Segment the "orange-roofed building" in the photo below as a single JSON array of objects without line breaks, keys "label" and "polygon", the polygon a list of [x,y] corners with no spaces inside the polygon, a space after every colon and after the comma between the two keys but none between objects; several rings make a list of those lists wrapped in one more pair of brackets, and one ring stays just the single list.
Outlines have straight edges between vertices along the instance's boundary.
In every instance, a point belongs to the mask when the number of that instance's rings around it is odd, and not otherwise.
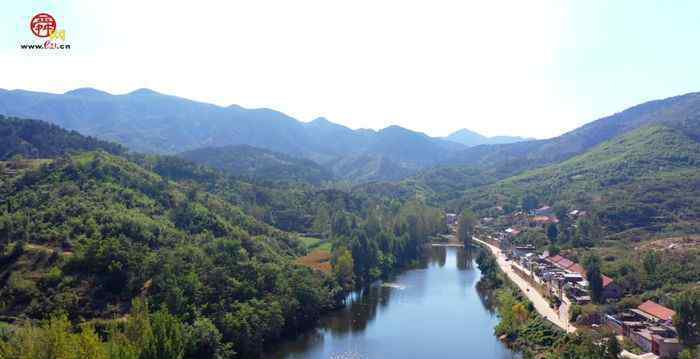
[{"label": "orange-roofed building", "polygon": [[555,255],[555,256],[548,257],[546,260],[549,262],[554,265],[560,261],[560,260],[564,259],[563,257],[559,255]]},{"label": "orange-roofed building", "polygon": [[670,321],[675,314],[676,313],[672,309],[668,308],[649,300],[638,306],[638,309],[652,316],[664,321]]},{"label": "orange-roofed building", "polygon": [[581,274],[583,276],[585,276],[585,270],[582,266],[577,263],[575,263],[570,267],[568,269],[569,271]]},{"label": "orange-roofed building", "polygon": [[562,258],[561,260],[556,263],[556,267],[557,266],[562,269],[566,270],[568,269],[575,264],[574,262],[566,258]]}]

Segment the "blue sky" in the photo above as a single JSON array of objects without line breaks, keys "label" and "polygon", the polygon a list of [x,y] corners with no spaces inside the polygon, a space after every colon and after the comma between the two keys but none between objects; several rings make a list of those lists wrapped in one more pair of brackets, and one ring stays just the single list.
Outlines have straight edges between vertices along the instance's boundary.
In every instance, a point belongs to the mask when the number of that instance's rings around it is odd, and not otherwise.
[{"label": "blue sky", "polygon": [[[542,138],[556,135],[641,102],[700,90],[700,20],[700,1],[574,1],[474,2],[438,0],[424,1],[335,1],[331,0],[195,2],[144,1],[63,1],[13,1],[0,4],[1,56],[0,88],[60,92],[88,85],[118,94],[144,87],[167,93],[222,105],[237,104],[247,107],[272,107],[307,122],[320,115],[353,128],[380,128],[394,124],[440,136],[464,127],[489,135],[509,134]],[[28,20],[37,12],[50,12],[65,31],[72,50],[39,53],[20,49],[18,44],[38,42],[29,31]]]}]

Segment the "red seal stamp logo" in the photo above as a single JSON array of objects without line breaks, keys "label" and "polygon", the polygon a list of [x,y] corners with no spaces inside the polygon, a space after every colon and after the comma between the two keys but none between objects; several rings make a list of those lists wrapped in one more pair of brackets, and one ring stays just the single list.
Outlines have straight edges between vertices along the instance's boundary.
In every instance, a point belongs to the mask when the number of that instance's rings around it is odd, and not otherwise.
[{"label": "red seal stamp logo", "polygon": [[32,18],[30,24],[30,28],[34,35],[38,37],[48,37],[57,29],[57,25],[56,21],[53,16],[47,13],[39,13]]}]

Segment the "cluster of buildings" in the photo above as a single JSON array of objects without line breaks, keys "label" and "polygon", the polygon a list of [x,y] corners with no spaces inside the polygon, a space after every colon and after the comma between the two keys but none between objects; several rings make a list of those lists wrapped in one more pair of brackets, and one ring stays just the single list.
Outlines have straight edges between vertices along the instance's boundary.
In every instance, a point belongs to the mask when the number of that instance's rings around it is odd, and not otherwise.
[{"label": "cluster of buildings", "polygon": [[[586,272],[582,265],[562,255],[550,255],[546,250],[542,255],[538,255],[533,245],[515,245],[513,239],[525,228],[542,227],[559,222],[550,206],[545,206],[527,212],[521,211],[494,218],[487,217],[480,220],[483,227],[501,228],[487,236],[488,241],[501,248],[513,262],[523,269],[525,275],[531,276],[533,280],[541,284],[549,293],[565,302],[583,305],[591,302],[590,285],[586,278]],[[683,349],[676,330],[671,323],[674,311],[652,301],[647,301],[637,307],[612,315],[604,315],[596,321],[602,319],[603,324],[613,330],[617,335],[626,337],[645,351],[653,353],[662,358],[675,358]],[[602,299],[607,302],[620,300],[623,292],[621,286],[608,276],[602,275]],[[574,210],[566,214],[569,219],[574,220],[587,216],[586,211]]]},{"label": "cluster of buildings", "polygon": [[617,334],[628,338],[647,352],[651,352],[663,358],[672,358],[677,357],[682,350],[682,346],[678,339],[678,335],[672,324],[672,317],[676,314],[673,310],[658,304],[652,301],[646,301],[636,308],[630,309],[614,315],[605,315],[605,324]]},{"label": "cluster of buildings", "polygon": [[[516,260],[543,284],[544,284],[551,294],[561,299],[567,298],[572,302],[583,305],[591,302],[589,284],[585,276],[585,270],[581,265],[567,258],[560,255],[551,256],[546,252],[542,255],[536,256],[534,247],[528,246],[520,246],[511,248],[511,255]],[[613,301],[618,300],[622,295],[622,289],[612,278],[602,275],[603,287],[602,298],[606,301],[610,300]]]}]

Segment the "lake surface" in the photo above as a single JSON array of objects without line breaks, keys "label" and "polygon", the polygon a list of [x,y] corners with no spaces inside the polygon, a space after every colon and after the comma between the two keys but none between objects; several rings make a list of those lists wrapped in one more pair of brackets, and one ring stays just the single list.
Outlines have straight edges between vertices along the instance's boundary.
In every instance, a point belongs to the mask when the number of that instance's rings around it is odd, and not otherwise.
[{"label": "lake surface", "polygon": [[481,275],[470,252],[458,247],[431,247],[426,253],[422,268],[404,272],[390,282],[374,285],[367,289],[356,292],[349,296],[345,307],[324,316],[316,327],[294,339],[284,342],[273,352],[268,354],[265,358],[332,358],[336,359],[357,358],[472,358],[483,359],[520,358],[494,337],[493,330],[498,321],[496,314],[490,307],[488,296],[480,294],[475,286]]}]

